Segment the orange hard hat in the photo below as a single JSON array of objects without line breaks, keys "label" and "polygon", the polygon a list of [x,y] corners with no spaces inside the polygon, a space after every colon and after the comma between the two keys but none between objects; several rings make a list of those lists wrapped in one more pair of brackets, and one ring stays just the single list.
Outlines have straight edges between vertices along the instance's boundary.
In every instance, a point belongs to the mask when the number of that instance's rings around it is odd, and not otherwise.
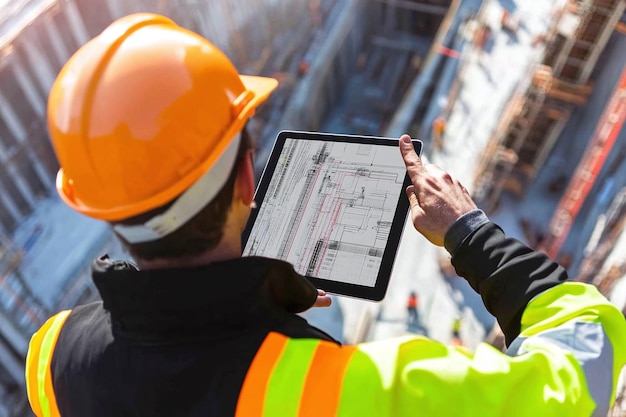
[{"label": "orange hard hat", "polygon": [[126,16],[114,22],[98,36],[79,49],[61,70],[50,92],[48,104],[48,125],[53,145],[61,167],[57,176],[56,186],[61,198],[73,209],[88,216],[109,221],[121,220],[143,213],[167,203],[183,193],[214,167],[228,171],[233,167],[218,164],[220,157],[234,140],[256,108],[277,87],[277,81],[271,78],[240,75],[226,56],[205,38],[178,26],[168,18],[154,14],[143,13]]}]

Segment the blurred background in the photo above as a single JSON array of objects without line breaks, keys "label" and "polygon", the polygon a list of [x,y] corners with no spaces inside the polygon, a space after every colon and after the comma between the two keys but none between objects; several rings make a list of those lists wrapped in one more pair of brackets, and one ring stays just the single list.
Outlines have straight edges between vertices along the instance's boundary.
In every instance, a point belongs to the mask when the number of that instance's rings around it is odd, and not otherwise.
[{"label": "blurred background", "polygon": [[[261,172],[278,131],[292,129],[398,137],[405,132],[425,142],[424,157],[461,179],[483,210],[509,234],[546,253],[566,267],[571,279],[596,284],[623,312],[626,304],[626,131],[623,127],[626,116],[626,24],[624,0],[11,0],[0,0],[0,416],[31,416],[24,387],[24,360],[31,334],[54,312],[99,299],[89,275],[91,259],[105,252],[116,258],[127,257],[107,225],[74,213],[58,200],[53,182],[59,166],[49,141],[45,117],[47,95],[58,71],[75,50],[120,16],[139,11],[157,12],[202,35],[226,52],[241,72],[277,77],[281,85],[249,124],[258,143],[257,174]],[[502,349],[502,337],[493,317],[483,307],[480,298],[453,272],[446,252],[429,244],[406,224],[387,296],[380,304],[335,296],[333,307],[304,313],[308,320],[348,344],[414,333],[472,349],[484,340]],[[623,415],[621,386],[613,416]]]}]

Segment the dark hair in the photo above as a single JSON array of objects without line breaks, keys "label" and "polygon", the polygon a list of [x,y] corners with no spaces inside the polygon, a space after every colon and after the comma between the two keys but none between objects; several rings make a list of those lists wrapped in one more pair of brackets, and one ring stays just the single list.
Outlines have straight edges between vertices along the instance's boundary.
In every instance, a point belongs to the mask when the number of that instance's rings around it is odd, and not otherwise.
[{"label": "dark hair", "polygon": [[[230,174],[227,180],[215,198],[211,201],[186,223],[178,229],[160,239],[154,241],[131,244],[118,234],[118,236],[132,256],[136,259],[150,260],[159,259],[171,259],[186,256],[195,256],[216,247],[222,238],[224,225],[231,207],[235,182],[241,164],[247,151],[254,146],[245,126],[241,133],[241,142],[239,146],[238,154]],[[142,224],[165,211],[176,201],[179,197],[151,211],[117,222],[117,224],[130,225]]]}]

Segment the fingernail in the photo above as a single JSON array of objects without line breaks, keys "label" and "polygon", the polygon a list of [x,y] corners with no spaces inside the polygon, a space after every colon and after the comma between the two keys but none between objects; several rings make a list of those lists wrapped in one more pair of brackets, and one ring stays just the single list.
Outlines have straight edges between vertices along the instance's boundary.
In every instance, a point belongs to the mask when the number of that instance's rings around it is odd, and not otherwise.
[{"label": "fingernail", "polygon": [[402,137],[403,142],[409,144],[411,143],[411,139],[410,136],[406,135]]}]

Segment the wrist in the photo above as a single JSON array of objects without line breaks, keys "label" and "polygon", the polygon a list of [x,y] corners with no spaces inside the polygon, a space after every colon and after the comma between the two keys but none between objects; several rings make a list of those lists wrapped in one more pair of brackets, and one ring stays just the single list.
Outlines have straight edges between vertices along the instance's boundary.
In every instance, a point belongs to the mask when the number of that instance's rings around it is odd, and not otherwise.
[{"label": "wrist", "polygon": [[464,214],[457,219],[453,225],[449,228],[444,237],[444,246],[451,255],[454,255],[457,250],[464,241],[483,225],[489,222],[487,215],[481,209],[475,209]]}]

